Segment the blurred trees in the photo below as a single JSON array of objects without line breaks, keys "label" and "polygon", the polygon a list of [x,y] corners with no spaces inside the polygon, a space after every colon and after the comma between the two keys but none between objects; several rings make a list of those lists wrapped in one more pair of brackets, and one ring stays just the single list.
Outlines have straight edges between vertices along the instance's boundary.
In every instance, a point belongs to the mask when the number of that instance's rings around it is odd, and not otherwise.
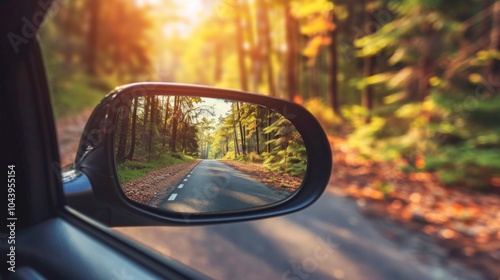
[{"label": "blurred trees", "polygon": [[212,124],[205,116],[198,120],[200,116],[213,114],[212,109],[206,106],[195,105],[201,102],[201,98],[195,97],[171,96],[145,96],[135,98],[119,112],[118,123],[115,133],[116,161],[120,164],[129,161],[149,162],[157,159],[166,154],[174,155],[179,152],[189,156],[200,157],[206,155],[207,143],[211,142],[207,131],[212,128]]},{"label": "blurred trees", "polygon": [[118,0],[104,1],[90,0],[92,1],[72,0],[59,7],[53,14],[49,15],[41,31],[43,50],[45,54],[51,87],[55,100],[56,114],[61,115],[69,114],[73,111],[88,106],[92,106],[102,98],[102,93],[110,90],[120,84],[128,83],[139,80],[155,80],[156,70],[152,68],[152,63],[156,40],[152,35],[155,25],[154,19],[150,17],[152,10],[151,6],[138,6],[132,1]]},{"label": "blurred trees", "polygon": [[307,160],[306,151],[302,138],[293,125],[283,116],[258,105],[242,102],[220,100],[216,101],[228,104],[227,111],[216,111],[222,114],[216,123],[214,104],[208,106],[200,97],[170,96],[145,96],[135,98],[123,107],[118,114],[118,120],[115,133],[115,154],[117,163],[136,162],[146,163],[158,160],[167,155],[179,158],[181,153],[195,158],[210,159],[234,159],[254,162],[263,164],[270,169],[290,173],[294,175],[301,175],[305,173]]},{"label": "blurred trees", "polygon": [[231,103],[231,110],[227,112],[225,116],[221,116],[219,125],[215,127],[210,157],[215,158],[235,159],[248,161],[256,163],[261,163],[269,169],[301,176],[305,173],[307,162],[306,150],[302,138],[291,122],[281,115],[263,107],[248,103],[236,102],[227,101]]},{"label": "blurred trees", "polygon": [[[498,89],[500,74],[500,2],[488,0],[467,0],[458,2],[423,0],[238,0],[203,1],[135,1],[113,0],[105,2],[74,0],[62,7],[53,18],[49,19],[42,31],[52,88],[61,113],[96,98],[102,91],[127,82],[153,80],[202,84],[253,91],[309,104],[330,133],[348,132],[349,143],[371,159],[398,161],[407,172],[430,171],[438,173],[443,182],[485,188],[498,187],[500,179],[500,123]],[[219,155],[271,154],[277,145],[276,138],[270,137],[269,128],[278,121],[269,111],[247,108],[245,104],[233,104],[235,113],[229,118],[223,116],[218,124],[205,124],[218,128],[213,137],[191,129],[189,119],[178,114],[179,106],[188,106],[187,101],[173,97],[169,100],[143,100],[137,103],[149,113],[132,122],[128,128],[137,135],[129,144],[140,140],[140,130],[149,126],[149,138],[154,138],[156,132],[166,132],[166,119],[173,125],[161,142],[163,147],[168,146],[171,151],[190,150],[190,144],[179,139],[186,135],[193,135],[218,144]],[[204,157],[212,152],[205,147],[200,150]],[[129,159],[134,149],[128,149],[124,156]],[[204,6],[197,13],[192,3]],[[279,160],[294,158],[286,153]],[[290,143],[288,152],[293,154],[294,146]]]},{"label": "blurred trees", "polygon": [[490,110],[499,105],[496,95],[498,85],[493,73],[499,58],[494,34],[499,27],[500,22],[495,23],[495,5],[489,6],[480,1],[467,1],[456,3],[420,0],[416,1],[389,1],[384,7],[389,13],[388,21],[372,34],[368,34],[356,41],[360,56],[367,58],[377,56],[377,73],[365,76],[360,85],[365,88],[374,86],[381,101],[374,100],[378,106],[365,112],[373,117],[372,123],[367,125],[354,125],[355,131],[350,137],[351,143],[378,160],[402,160],[406,171],[435,171],[444,183],[465,185],[475,188],[488,189],[496,186],[495,180],[500,176],[500,166],[491,159],[500,157],[499,122],[492,123],[492,119],[499,119],[498,110]]},{"label": "blurred trees", "polygon": [[152,7],[148,6],[136,6],[133,1],[113,0],[104,2],[95,0],[87,1],[75,0],[67,3],[58,13],[50,23],[52,26],[43,30],[42,32],[53,32],[52,36],[46,36],[54,40],[46,43],[47,51],[56,55],[60,53],[65,55],[66,59],[60,62],[70,71],[75,72],[86,69],[88,75],[93,77],[114,78],[113,82],[124,83],[134,81],[140,76],[154,73],[154,69],[150,69],[155,40],[150,33],[154,26],[153,20],[150,16]]}]

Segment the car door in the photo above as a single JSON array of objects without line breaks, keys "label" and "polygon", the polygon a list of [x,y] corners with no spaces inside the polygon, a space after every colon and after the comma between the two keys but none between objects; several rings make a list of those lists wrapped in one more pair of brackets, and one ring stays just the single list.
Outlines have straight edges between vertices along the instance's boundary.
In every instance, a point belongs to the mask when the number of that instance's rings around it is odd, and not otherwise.
[{"label": "car door", "polygon": [[1,243],[3,268],[1,274],[6,279],[148,279],[171,278],[175,279],[196,278],[204,278],[201,274],[157,255],[120,237],[101,225],[66,207],[61,185],[59,163],[53,116],[51,109],[49,91],[46,81],[45,71],[38,42],[35,37],[36,29],[40,24],[50,3],[31,1],[4,1],[1,5],[1,70],[2,76],[0,85],[2,94],[0,105],[3,144],[2,161],[4,169],[8,169],[7,176],[8,183],[4,187],[4,192],[8,216],[3,222],[7,224],[2,228]]}]

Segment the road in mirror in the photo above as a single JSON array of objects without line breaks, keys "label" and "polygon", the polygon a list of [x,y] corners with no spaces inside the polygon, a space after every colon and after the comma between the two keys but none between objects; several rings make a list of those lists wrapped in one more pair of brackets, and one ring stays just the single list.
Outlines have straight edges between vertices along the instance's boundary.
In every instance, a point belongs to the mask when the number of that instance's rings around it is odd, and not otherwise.
[{"label": "road in mirror", "polygon": [[290,197],[301,185],[307,166],[306,150],[302,138],[290,121],[280,114],[261,106],[249,103],[209,98],[178,96],[150,96],[134,98],[126,107],[120,108],[114,138],[114,149],[118,176],[123,191],[128,198],[139,203],[167,211],[187,213],[207,213],[233,211],[273,204]]}]

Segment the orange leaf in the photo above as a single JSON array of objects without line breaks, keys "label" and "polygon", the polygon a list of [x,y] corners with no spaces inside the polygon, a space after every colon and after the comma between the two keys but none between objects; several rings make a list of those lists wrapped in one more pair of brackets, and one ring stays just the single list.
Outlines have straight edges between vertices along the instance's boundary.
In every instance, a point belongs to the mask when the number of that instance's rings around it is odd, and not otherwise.
[{"label": "orange leaf", "polygon": [[492,186],[496,187],[500,187],[500,177],[493,177],[490,182]]},{"label": "orange leaf", "polygon": [[420,157],[416,159],[415,164],[416,167],[421,169],[425,167],[426,163],[425,164],[425,160],[424,158],[420,158]]},{"label": "orange leaf", "polygon": [[293,101],[294,103],[302,105],[303,104],[303,100],[301,96],[299,95],[301,94],[295,94],[293,98]]}]

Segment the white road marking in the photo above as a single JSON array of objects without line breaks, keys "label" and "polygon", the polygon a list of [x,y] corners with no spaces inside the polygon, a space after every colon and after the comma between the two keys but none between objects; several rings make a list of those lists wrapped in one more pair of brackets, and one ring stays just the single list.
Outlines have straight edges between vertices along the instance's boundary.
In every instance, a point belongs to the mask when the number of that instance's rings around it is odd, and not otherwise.
[{"label": "white road marking", "polygon": [[177,198],[177,193],[175,193],[171,195],[168,199],[168,201],[172,201],[175,200],[176,196]]},{"label": "white road marking", "polygon": [[178,187],[179,189],[183,188],[184,184],[180,184]]},{"label": "white road marking", "polygon": [[187,175],[187,177],[190,177],[192,175]]},{"label": "white road marking", "polygon": [[184,179],[183,181],[188,181],[188,179]]}]

